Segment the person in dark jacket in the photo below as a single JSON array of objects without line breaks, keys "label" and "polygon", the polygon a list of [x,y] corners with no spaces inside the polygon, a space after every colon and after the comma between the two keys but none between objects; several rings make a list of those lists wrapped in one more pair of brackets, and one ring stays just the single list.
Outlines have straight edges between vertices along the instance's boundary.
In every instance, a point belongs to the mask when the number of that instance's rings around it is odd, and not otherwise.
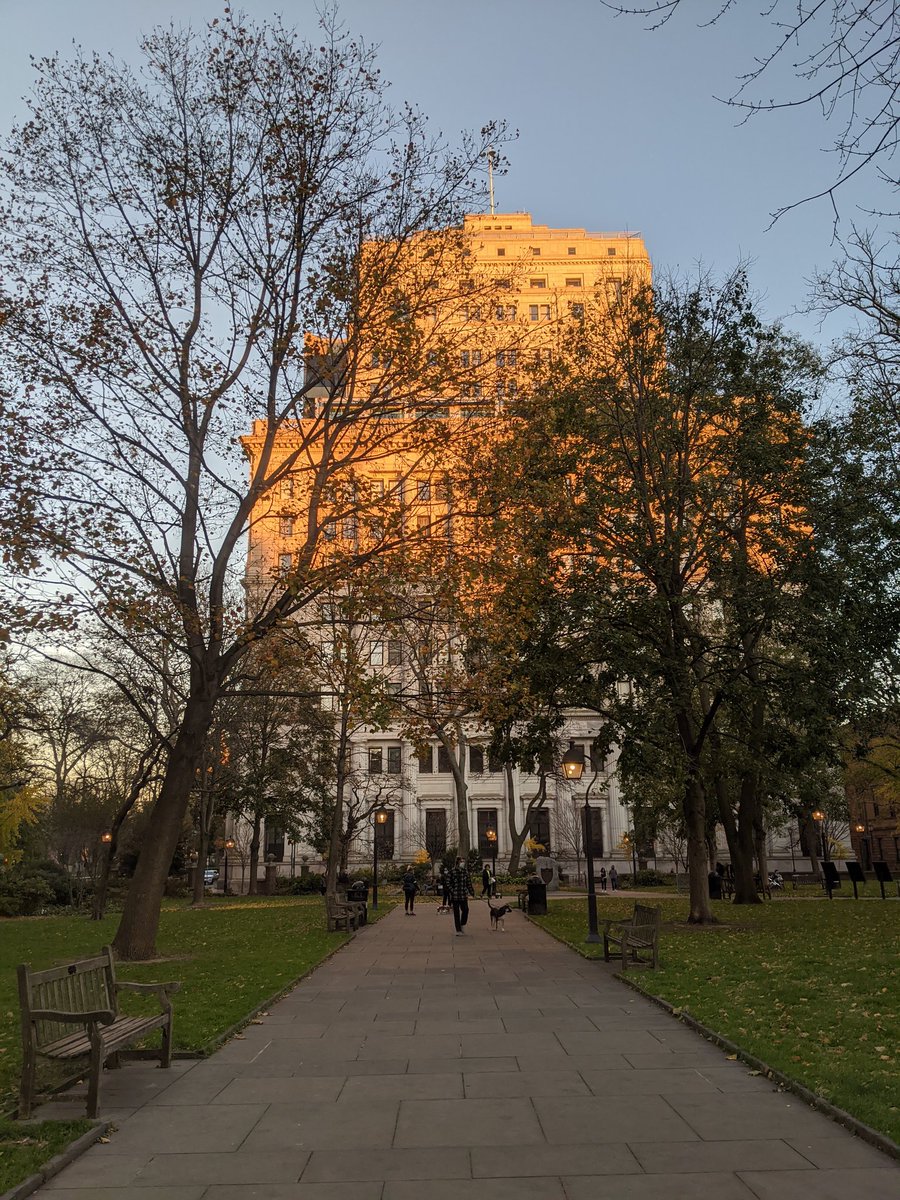
[{"label": "person in dark jacket", "polygon": [[411,866],[406,869],[401,881],[401,884],[404,895],[405,915],[415,915],[414,906],[415,895],[418,889],[418,884]]},{"label": "person in dark jacket", "polygon": [[492,885],[493,881],[490,867],[485,863],[482,872],[482,889],[481,898],[491,897],[492,893]]},{"label": "person in dark jacket", "polygon": [[459,857],[454,868],[448,872],[447,884],[453,911],[456,935],[461,936],[468,921],[469,909],[468,900],[469,896],[474,896],[474,890],[465,861]]}]

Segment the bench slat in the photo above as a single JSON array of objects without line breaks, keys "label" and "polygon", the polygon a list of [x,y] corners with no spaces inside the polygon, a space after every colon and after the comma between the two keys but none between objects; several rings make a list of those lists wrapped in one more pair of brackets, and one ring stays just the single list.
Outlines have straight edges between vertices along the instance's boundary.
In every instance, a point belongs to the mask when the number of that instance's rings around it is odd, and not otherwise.
[{"label": "bench slat", "polygon": [[[101,1028],[100,1034],[103,1045],[111,1051],[161,1027],[167,1023],[168,1018],[166,1014],[161,1014],[151,1017],[130,1017],[120,1018],[112,1024]],[[38,1050],[42,1056],[55,1059],[69,1059],[90,1054],[91,1044],[89,1036],[82,1030]]]}]

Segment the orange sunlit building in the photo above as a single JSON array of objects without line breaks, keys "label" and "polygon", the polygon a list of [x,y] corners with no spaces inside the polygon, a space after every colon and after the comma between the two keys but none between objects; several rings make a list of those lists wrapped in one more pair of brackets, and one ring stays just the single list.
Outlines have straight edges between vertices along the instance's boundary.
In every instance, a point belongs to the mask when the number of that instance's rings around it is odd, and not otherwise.
[{"label": "orange sunlit building", "polygon": [[[490,437],[490,420],[526,394],[541,365],[570,346],[589,306],[616,304],[628,287],[649,282],[652,266],[638,233],[599,233],[535,224],[528,213],[470,214],[446,242],[442,234],[427,234],[407,249],[404,267],[391,273],[391,246],[373,246],[364,266],[369,275],[360,290],[366,315],[347,336],[311,339],[302,417],[283,426],[270,450],[275,471],[284,462],[283,477],[254,511],[247,566],[248,593],[273,586],[312,544],[320,554],[349,557],[380,539],[424,537],[437,530],[449,539],[470,535],[453,497],[465,468],[467,439]],[[385,728],[359,723],[350,742],[355,793],[386,803],[390,813],[382,851],[409,862],[420,852],[455,844],[457,789],[453,768],[463,773],[471,842],[485,856],[495,847],[501,864],[508,853],[507,790],[511,785],[518,822],[537,785],[535,776],[515,770],[511,779],[489,762],[486,733],[464,717],[457,723],[458,757],[420,724],[413,742],[406,720]],[[415,634],[406,639],[372,621],[356,620],[352,630],[335,631],[333,603],[326,603],[311,618],[326,651],[322,661],[322,705],[337,708],[340,669],[348,654],[356,654],[391,696],[417,696],[422,682],[414,654]],[[630,870],[629,815],[620,798],[612,756],[593,791],[595,856]],[[570,858],[573,795],[566,781],[558,781],[530,827],[534,840],[562,859]],[[600,724],[595,712],[572,712],[564,735],[588,752]],[[257,421],[243,443],[253,468],[267,448],[265,423]],[[323,439],[330,436],[329,454],[345,458],[346,466],[327,480],[317,477]],[[350,859],[368,863],[371,853],[371,821],[364,822]],[[270,830],[269,848],[286,855],[283,840]],[[448,630],[443,662],[454,658],[453,633]],[[316,864],[312,847],[301,848]]]}]

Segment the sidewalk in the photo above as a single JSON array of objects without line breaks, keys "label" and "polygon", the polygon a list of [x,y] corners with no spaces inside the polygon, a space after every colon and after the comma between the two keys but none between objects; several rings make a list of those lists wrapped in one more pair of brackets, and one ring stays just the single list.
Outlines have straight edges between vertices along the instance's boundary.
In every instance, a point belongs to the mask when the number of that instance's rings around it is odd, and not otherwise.
[{"label": "sidewalk", "polygon": [[[452,919],[423,904],[414,919],[398,910],[364,931],[254,1025],[205,1062],[178,1062],[170,1075],[142,1062],[105,1076],[102,1115],[116,1118],[119,1129],[35,1194],[45,1200],[450,1200],[696,1200],[896,1200],[900,1193],[899,1165],[741,1066],[613,979],[605,965],[585,961],[513,912],[503,933],[491,934],[485,904],[475,902],[467,935],[454,937]],[[76,1106],[57,1100],[40,1115],[71,1115]]]}]

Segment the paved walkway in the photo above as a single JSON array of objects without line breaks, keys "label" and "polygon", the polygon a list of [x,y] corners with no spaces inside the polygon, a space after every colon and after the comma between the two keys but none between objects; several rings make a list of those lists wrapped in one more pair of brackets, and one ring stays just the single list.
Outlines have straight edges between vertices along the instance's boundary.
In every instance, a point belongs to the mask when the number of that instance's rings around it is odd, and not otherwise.
[{"label": "paved walkway", "polygon": [[[616,981],[605,966],[582,959],[513,913],[503,933],[491,934],[484,905],[475,903],[468,934],[454,938],[452,920],[425,904],[413,920],[398,910],[367,930],[272,1009],[270,1014],[208,1060],[177,1064],[170,1075],[140,1063],[106,1075],[103,1115],[115,1115],[119,1128],[106,1145],[97,1145],[37,1194],[44,1200],[480,1200],[695,1200],[898,1200],[900,1172],[896,1163],[747,1070]],[[57,1102],[44,1111],[74,1111],[72,1103]]]}]

